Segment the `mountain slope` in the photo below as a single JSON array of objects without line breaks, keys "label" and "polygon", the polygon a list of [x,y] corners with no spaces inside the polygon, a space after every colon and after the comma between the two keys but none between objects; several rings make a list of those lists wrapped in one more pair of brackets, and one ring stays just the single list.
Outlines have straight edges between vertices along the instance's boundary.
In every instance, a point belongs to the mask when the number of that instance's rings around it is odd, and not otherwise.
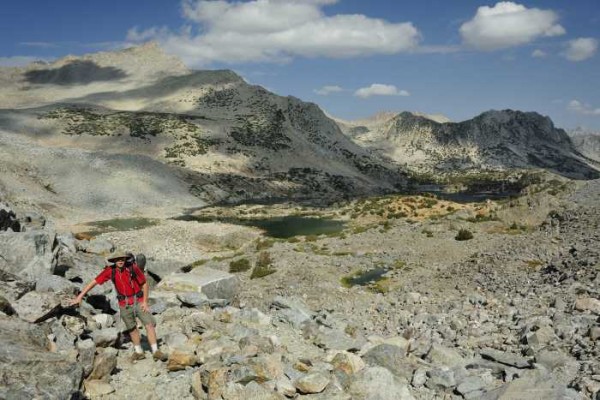
[{"label": "mountain slope", "polygon": [[[291,97],[278,96],[258,86],[251,86],[232,71],[188,71],[152,45],[137,49],[68,59],[44,68],[38,64],[21,70],[10,69],[10,74],[21,73],[19,83],[35,70],[40,82],[31,83],[26,96],[11,98],[10,94],[20,90],[18,83],[4,89],[4,109],[0,110],[0,128],[31,142],[33,146],[74,149],[127,158],[142,171],[147,167],[142,157],[133,162],[136,155],[164,164],[184,179],[190,192],[198,198],[198,204],[223,202],[291,200],[332,201],[342,198],[385,193],[406,185],[407,177],[399,167],[354,143],[316,105]],[[94,62],[98,67],[80,68],[84,62]],[[86,182],[90,190],[96,190],[93,178]],[[143,67],[155,58],[158,63],[152,67]],[[39,106],[31,108],[22,107],[29,101]],[[74,182],[69,175],[55,178]],[[167,75],[173,62],[174,75]],[[58,181],[50,183],[59,188]]]},{"label": "mountain slope", "polygon": [[435,173],[448,174],[472,171],[505,171],[511,169],[542,168],[572,178],[589,178],[598,177],[598,170],[589,165],[589,160],[575,148],[571,140],[564,130],[555,128],[551,120],[536,113],[507,110],[486,112],[470,120],[457,123],[440,123],[425,117],[406,112],[395,115],[369,127],[357,125],[343,127],[346,134],[352,137],[356,142],[377,152],[419,173]]}]

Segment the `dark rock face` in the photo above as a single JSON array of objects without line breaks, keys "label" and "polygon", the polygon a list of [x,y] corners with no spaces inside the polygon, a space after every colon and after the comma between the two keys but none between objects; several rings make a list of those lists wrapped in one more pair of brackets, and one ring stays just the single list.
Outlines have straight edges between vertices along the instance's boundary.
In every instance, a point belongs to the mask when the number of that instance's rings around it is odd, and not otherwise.
[{"label": "dark rock face", "polygon": [[102,67],[91,61],[80,60],[76,60],[58,68],[52,69],[33,70],[29,71],[24,74],[27,81],[31,83],[40,84],[67,85],[75,85],[86,84],[96,82],[118,80],[127,76],[125,72],[115,67]]},{"label": "dark rock face", "polygon": [[2,384],[0,388],[0,398],[15,399],[47,398],[68,399],[78,392],[83,372],[82,367],[76,362],[69,360],[67,356],[56,353],[52,353],[47,350],[49,345],[45,332],[41,327],[27,323],[18,319],[0,316],[0,380]]},{"label": "dark rock face", "polygon": [[6,205],[0,202],[0,232],[5,231],[9,229],[15,232],[19,232],[21,227],[19,222],[16,217],[15,213]]}]

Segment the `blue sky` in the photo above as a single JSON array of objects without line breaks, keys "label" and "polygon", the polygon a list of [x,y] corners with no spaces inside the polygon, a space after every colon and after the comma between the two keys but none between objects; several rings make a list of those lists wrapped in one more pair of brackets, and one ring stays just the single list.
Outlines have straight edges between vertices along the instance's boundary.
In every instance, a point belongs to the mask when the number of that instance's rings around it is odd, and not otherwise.
[{"label": "blue sky", "polygon": [[148,40],[157,40],[167,51],[182,57],[189,66],[199,69],[231,68],[252,83],[259,84],[281,95],[291,95],[317,103],[332,115],[348,119],[364,117],[380,111],[414,111],[443,114],[454,120],[468,119],[486,110],[508,108],[539,112],[550,116],[559,127],[571,128],[577,125],[600,131],[600,56],[597,51],[600,35],[600,2],[596,0],[555,0],[502,2],[437,0],[425,2],[342,0],[255,0],[242,2],[185,0],[181,1],[141,0],[89,2],[68,0],[50,2],[22,0],[1,5],[0,65],[21,64],[36,58],[53,59],[67,55],[119,48]]}]

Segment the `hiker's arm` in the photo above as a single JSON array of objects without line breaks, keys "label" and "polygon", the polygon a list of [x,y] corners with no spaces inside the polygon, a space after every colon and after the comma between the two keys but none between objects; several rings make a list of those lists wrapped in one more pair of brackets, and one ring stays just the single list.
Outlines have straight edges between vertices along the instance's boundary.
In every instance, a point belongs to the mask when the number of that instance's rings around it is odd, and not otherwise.
[{"label": "hiker's arm", "polygon": [[147,280],[143,285],[142,289],[143,293],[143,296],[141,306],[142,310],[148,312],[149,310],[148,301],[149,287]]},{"label": "hiker's arm", "polygon": [[92,280],[80,293],[76,298],[72,300],[70,304],[73,305],[79,305],[81,302],[86,293],[90,291],[91,289],[97,285],[97,284],[96,280]]}]

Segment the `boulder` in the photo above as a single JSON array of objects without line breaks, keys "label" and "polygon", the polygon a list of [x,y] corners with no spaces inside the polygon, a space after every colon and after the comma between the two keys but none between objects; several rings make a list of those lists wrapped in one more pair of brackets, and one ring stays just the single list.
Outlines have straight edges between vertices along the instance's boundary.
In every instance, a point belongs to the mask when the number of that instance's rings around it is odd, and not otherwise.
[{"label": "boulder", "polygon": [[407,384],[403,383],[397,378],[386,368],[376,366],[367,368],[355,375],[347,389],[347,393],[351,395],[353,400],[415,400],[408,388]]},{"label": "boulder", "polygon": [[272,302],[271,307],[278,310],[277,315],[280,319],[289,323],[298,330],[304,322],[310,321],[314,313],[310,310],[302,299],[277,296]]},{"label": "boulder", "polygon": [[39,292],[51,292],[67,294],[72,295],[76,295],[78,289],[76,285],[72,282],[60,276],[54,275],[47,275],[36,280],[35,290]]},{"label": "boulder", "polygon": [[106,347],[113,346],[116,342],[119,336],[119,332],[117,328],[111,327],[113,328],[100,329],[92,332],[91,335],[94,342],[97,347]]},{"label": "boulder", "polygon": [[48,351],[49,343],[43,328],[18,319],[0,316],[0,383],[0,398],[15,399],[49,398],[66,399],[72,398],[78,391],[83,372],[82,367],[66,355],[58,353],[52,353]]},{"label": "boulder", "polygon": [[531,370],[528,374],[503,385],[496,389],[486,393],[480,398],[483,400],[501,400],[524,399],[564,400],[577,400],[582,398],[577,392],[563,384],[556,382],[551,375],[539,370]]},{"label": "boulder", "polygon": [[427,361],[437,366],[445,366],[450,367],[461,366],[465,364],[466,362],[460,354],[456,350],[449,348],[443,346],[438,344],[433,344],[426,357]]},{"label": "boulder", "polygon": [[267,389],[256,382],[252,381],[246,385],[230,382],[225,386],[222,395],[222,400],[279,400],[286,398],[279,394]]},{"label": "boulder", "polygon": [[0,263],[0,268],[6,271],[14,274],[28,281],[35,281],[41,277],[53,274],[56,263],[56,235],[54,231],[35,231],[31,232],[24,232],[12,233],[6,232],[0,233]]},{"label": "boulder", "polygon": [[397,376],[405,378],[407,381],[411,379],[414,371],[416,367],[410,363],[407,359],[405,351],[400,347],[388,344],[381,344],[374,347],[363,356],[363,359],[368,365],[384,367]]},{"label": "boulder", "polygon": [[495,361],[500,363],[518,368],[531,368],[532,360],[512,353],[504,352],[489,348],[482,349],[480,352],[481,357],[485,359]]},{"label": "boulder", "polygon": [[299,392],[305,394],[318,393],[322,392],[326,388],[330,381],[330,379],[327,375],[319,371],[311,372],[295,381],[294,385]]},{"label": "boulder", "polygon": [[170,371],[176,371],[183,370],[187,367],[195,366],[198,362],[198,361],[193,351],[182,349],[177,349],[170,352],[169,357],[167,363],[167,369]]},{"label": "boulder", "polygon": [[113,393],[115,390],[108,382],[101,380],[89,380],[84,382],[85,393],[88,397],[93,399]]},{"label": "boulder", "polygon": [[238,281],[237,277],[229,273],[204,267],[199,267],[194,269],[189,273],[175,273],[164,277],[154,290],[159,291],[184,292],[199,292],[204,294],[210,299],[232,299],[237,292]]},{"label": "boulder", "polygon": [[600,300],[595,298],[587,297],[581,297],[576,300],[575,305],[575,309],[579,311],[589,311],[597,315],[600,315]]},{"label": "boulder", "polygon": [[19,316],[20,318],[33,323],[40,322],[58,314],[62,310],[61,302],[63,299],[57,294],[50,292],[41,292],[33,291],[27,293],[17,301],[13,303],[13,307]]},{"label": "boulder", "polygon": [[107,377],[114,371],[117,366],[117,357],[118,351],[113,348],[106,348],[99,352],[99,354],[95,358],[92,371],[89,377],[91,379],[103,379]]},{"label": "boulder", "polygon": [[28,231],[39,230],[43,229],[46,225],[46,218],[42,215],[33,211],[29,211],[19,215],[19,221],[21,225],[21,231]]},{"label": "boulder", "polygon": [[103,239],[93,239],[86,243],[84,241],[82,244],[83,250],[87,253],[91,253],[104,256],[109,254],[114,251],[115,247],[113,243]]},{"label": "boulder", "polygon": [[331,362],[335,370],[342,371],[348,375],[352,375],[358,372],[364,368],[365,364],[363,360],[358,356],[354,354],[346,352],[339,352],[334,357]]},{"label": "boulder", "polygon": [[4,270],[0,269],[0,292],[9,302],[16,301],[25,294],[35,289],[35,283],[31,281],[27,281],[22,279],[18,276],[14,274]]},{"label": "boulder", "polygon": [[200,308],[205,305],[209,305],[209,301],[206,295],[200,292],[183,292],[177,294],[177,298],[181,303],[185,307],[195,307]]},{"label": "boulder", "polygon": [[78,341],[76,344],[79,353],[78,360],[81,365],[82,365],[83,369],[84,376],[88,377],[93,368],[96,350],[96,346],[91,338],[86,340]]}]

